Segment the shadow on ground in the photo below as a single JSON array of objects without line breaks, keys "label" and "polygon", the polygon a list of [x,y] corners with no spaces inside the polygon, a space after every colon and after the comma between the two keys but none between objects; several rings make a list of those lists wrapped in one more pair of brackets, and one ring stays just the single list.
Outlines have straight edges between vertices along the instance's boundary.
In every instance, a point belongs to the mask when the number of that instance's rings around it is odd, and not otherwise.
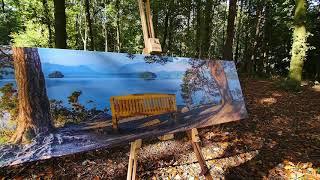
[{"label": "shadow on ground", "polygon": [[[270,178],[277,178],[278,175],[275,169],[281,163],[288,161],[295,163],[303,163],[310,162],[316,167],[320,167],[320,92],[313,88],[305,86],[301,92],[287,92],[278,88],[276,83],[265,81],[244,81],[243,84],[247,102],[247,107],[249,110],[250,118],[239,123],[235,124],[231,124],[230,130],[236,133],[237,138],[241,139],[240,143],[234,145],[228,148],[223,156],[229,156],[236,152],[258,148],[260,153],[251,160],[236,167],[229,168],[225,176],[228,179],[246,179],[251,178],[255,179]],[[263,143],[254,147],[255,141],[263,140]]]}]

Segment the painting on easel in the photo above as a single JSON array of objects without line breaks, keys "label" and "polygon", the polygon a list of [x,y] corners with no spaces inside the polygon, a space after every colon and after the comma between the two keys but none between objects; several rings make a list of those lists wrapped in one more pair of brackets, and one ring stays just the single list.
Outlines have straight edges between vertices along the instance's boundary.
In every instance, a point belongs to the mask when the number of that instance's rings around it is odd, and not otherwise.
[{"label": "painting on easel", "polygon": [[208,60],[202,60],[190,58],[139,55],[123,53],[95,52],[70,50],[38,48],[13,48],[0,51],[7,55],[1,57],[1,63],[6,63],[1,69],[0,89],[1,93],[0,108],[1,113],[0,124],[1,133],[0,154],[0,166],[6,166],[55,157],[102,148],[106,148],[130,142],[136,139],[155,137],[168,133],[172,133],[234,121],[246,118],[247,114],[243,97],[235,65],[232,61]]}]

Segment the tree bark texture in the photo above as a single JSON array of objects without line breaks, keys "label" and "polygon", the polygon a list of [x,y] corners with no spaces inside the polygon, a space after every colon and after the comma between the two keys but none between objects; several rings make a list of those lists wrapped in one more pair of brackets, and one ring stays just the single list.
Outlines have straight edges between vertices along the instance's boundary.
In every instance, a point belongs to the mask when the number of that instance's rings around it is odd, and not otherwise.
[{"label": "tree bark texture", "polygon": [[229,3],[228,23],[227,26],[227,35],[225,43],[223,50],[223,59],[226,60],[232,60],[233,58],[233,52],[232,54],[233,48],[233,44],[235,29],[235,23],[234,25],[237,9],[237,0],[230,0]]},{"label": "tree bark texture", "polygon": [[50,13],[48,6],[48,4],[47,0],[42,0],[44,11],[45,15],[44,13],[45,19],[45,24],[47,25],[49,37],[48,36],[48,41],[49,47],[52,47],[53,42],[52,44],[53,35],[51,26]]},{"label": "tree bark texture", "polygon": [[212,26],[212,16],[213,12],[212,7],[213,9],[213,0],[207,0],[205,7],[204,18],[206,19],[204,19],[203,30],[201,40],[201,49],[202,47],[201,53],[202,57],[200,58],[208,58],[209,54],[210,45],[211,41],[210,42],[211,36],[212,30],[211,32]]},{"label": "tree bark texture", "polygon": [[55,24],[55,47],[57,48],[66,49],[67,47],[67,40],[66,23],[65,4],[65,0],[54,0],[54,6]]},{"label": "tree bark texture", "polygon": [[85,0],[85,4],[86,18],[87,23],[89,31],[90,44],[90,48],[91,50],[95,50],[95,43],[93,33],[92,21],[91,17],[90,8],[90,2],[89,0]]},{"label": "tree bark texture", "polygon": [[17,118],[17,126],[16,131],[12,137],[10,142],[17,143],[28,143],[33,138],[40,133],[46,133],[52,129],[49,100],[47,96],[45,83],[45,79],[42,71],[40,59],[37,48],[13,48],[13,56],[14,60],[15,76],[17,85],[18,93],[18,105],[19,110]]},{"label": "tree bark texture", "polygon": [[307,48],[306,41],[307,34],[305,25],[306,17],[306,0],[296,0],[296,6],[294,18],[294,26],[295,24],[293,35],[293,41],[291,53],[292,55],[290,65],[289,79],[295,84],[300,85],[302,77],[302,71]]},{"label": "tree bark texture", "polygon": [[196,34],[195,44],[196,50],[195,48],[196,52],[196,56],[201,59],[202,55],[201,49],[202,50],[201,38],[202,18],[202,2],[201,0],[197,0],[196,3]]},{"label": "tree bark texture", "polygon": [[258,48],[260,44],[260,34],[262,19],[263,3],[263,1],[259,1],[257,4],[257,7],[255,23],[255,31],[254,40],[252,48],[251,61],[251,66],[252,66],[250,71],[252,75],[255,75],[257,73],[257,69],[259,65],[260,62],[257,62],[257,58],[259,54]]}]

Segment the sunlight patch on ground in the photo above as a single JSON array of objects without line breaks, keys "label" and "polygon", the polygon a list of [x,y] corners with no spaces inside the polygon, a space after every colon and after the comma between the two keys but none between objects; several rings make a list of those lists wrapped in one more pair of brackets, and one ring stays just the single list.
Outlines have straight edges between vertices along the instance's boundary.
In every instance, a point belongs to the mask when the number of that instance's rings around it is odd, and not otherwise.
[{"label": "sunlight patch on ground", "polygon": [[[233,167],[238,166],[252,159],[257,155],[258,155],[258,151],[250,151],[252,152],[248,152],[235,155],[230,157],[218,159],[215,159],[206,161],[207,165],[210,170],[211,175],[217,179],[225,179],[225,173],[227,169]],[[187,164],[176,166],[167,167],[158,169],[153,172],[148,172],[156,174],[153,178],[160,179],[204,179],[204,177],[199,175],[201,171],[200,167],[198,163],[194,163],[190,164]]]},{"label": "sunlight patch on ground", "polygon": [[289,179],[306,179],[315,180],[320,179],[320,167],[314,167],[312,163],[311,162],[307,162],[301,163],[303,162],[295,163],[291,162],[287,160],[284,160],[283,162],[277,165],[274,169],[270,170],[270,173],[268,178],[272,179],[279,178],[283,178],[285,177]]},{"label": "sunlight patch on ground", "polygon": [[317,92],[320,92],[320,85],[316,85],[311,88]]},{"label": "sunlight patch on ground", "polygon": [[282,94],[278,92],[275,92],[271,94],[273,95],[271,96],[276,97],[282,97]]},{"label": "sunlight patch on ground", "polygon": [[260,104],[265,105],[271,105],[277,103],[277,100],[275,98],[271,97],[269,98],[264,98],[260,99]]}]

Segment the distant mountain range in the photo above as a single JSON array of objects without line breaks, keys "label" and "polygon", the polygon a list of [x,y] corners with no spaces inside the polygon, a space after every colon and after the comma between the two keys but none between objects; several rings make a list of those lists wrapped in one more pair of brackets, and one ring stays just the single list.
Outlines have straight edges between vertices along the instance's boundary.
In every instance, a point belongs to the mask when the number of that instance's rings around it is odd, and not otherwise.
[{"label": "distant mountain range", "polygon": [[[163,79],[167,79],[178,78],[182,77],[185,71],[185,66],[178,64],[166,65],[162,65],[154,63],[153,64],[149,64],[142,62],[137,62],[139,63],[134,63],[123,65],[117,68],[111,69],[113,68],[106,69],[106,71],[101,70],[97,71],[98,68],[94,67],[91,67],[87,65],[71,66],[66,66],[57,64],[45,63],[42,64],[42,69],[45,77],[47,77],[54,72],[58,71],[62,73],[66,77],[91,77],[98,76],[103,77],[108,75],[114,77],[115,75],[123,77],[129,77],[134,78],[139,77],[139,73],[150,72],[157,74],[157,78]],[[13,79],[14,77],[13,70],[11,69],[5,70],[12,73],[6,74],[8,75],[3,74],[1,79]]]},{"label": "distant mountain range", "polygon": [[59,71],[63,73],[65,76],[82,75],[80,76],[93,75],[101,75],[102,73],[97,72],[91,69],[87,66],[82,65],[78,66],[67,66],[55,64],[47,63],[43,63],[42,65],[42,69],[44,73],[45,77],[46,77],[51,73],[55,71]]}]

